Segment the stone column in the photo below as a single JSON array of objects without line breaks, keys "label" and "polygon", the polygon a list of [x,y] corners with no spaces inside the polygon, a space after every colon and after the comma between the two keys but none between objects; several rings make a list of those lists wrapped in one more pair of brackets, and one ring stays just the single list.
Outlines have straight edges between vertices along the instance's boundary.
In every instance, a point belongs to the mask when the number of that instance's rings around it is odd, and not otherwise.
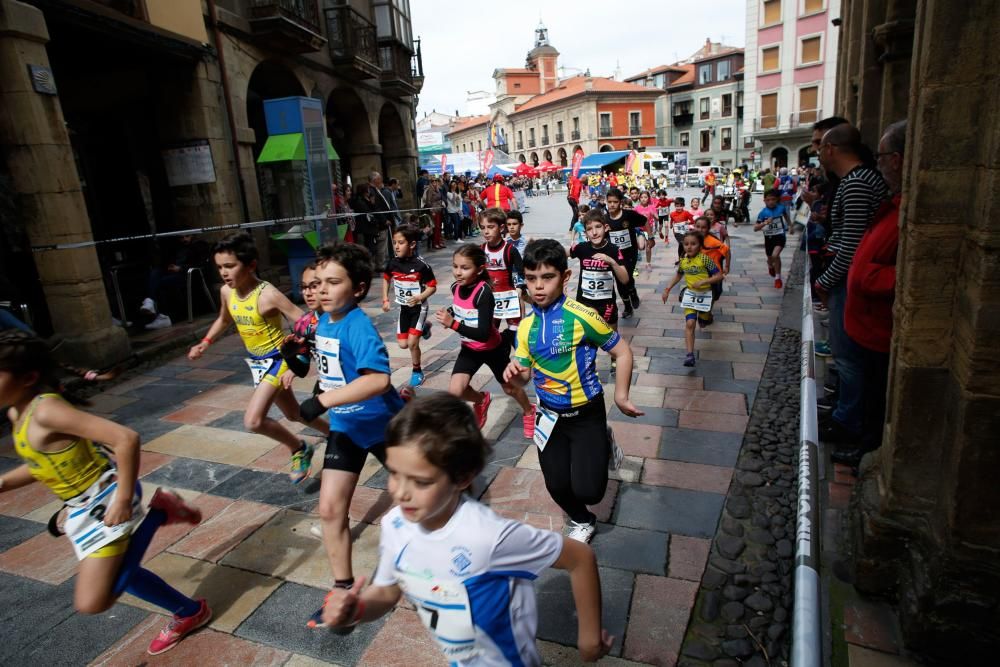
[{"label": "stone column", "polygon": [[906,117],[909,101],[914,22],[916,6],[916,0],[889,0],[886,9],[885,23],[874,27],[873,35],[883,72],[880,106],[881,115],[879,125],[883,128],[896,121]]},{"label": "stone column", "polygon": [[1000,643],[1000,490],[996,480],[1000,465],[1000,355],[996,337],[1000,299],[996,249],[1000,244],[1000,114],[995,105],[959,103],[955,100],[996,99],[1000,92],[1000,55],[988,26],[1000,24],[1000,5],[993,0],[954,3],[947,0],[919,0],[916,17],[909,114],[910,123],[903,189],[893,344],[884,445],[865,460],[854,529],[858,589],[895,597],[904,639],[910,649],[931,654],[945,664],[990,664]]},{"label": "stone column", "polygon": [[367,183],[371,171],[382,171],[382,146],[376,143],[355,145],[351,147],[350,173],[353,184]]},{"label": "stone column", "polygon": [[857,105],[853,123],[860,130],[863,140],[870,146],[877,146],[881,131],[879,111],[883,86],[883,68],[873,36],[873,29],[885,22],[886,8],[886,0],[867,0],[857,8],[861,18],[860,35],[852,36],[852,42],[859,51],[856,72],[857,78]]},{"label": "stone column", "polygon": [[[39,9],[14,0],[0,0],[0,141],[19,201],[31,245],[92,241],[92,233],[71,146],[58,96],[34,92],[28,65],[49,67],[45,45],[49,38],[43,14]],[[128,337],[121,327],[114,326],[96,251],[92,248],[36,252],[34,259],[55,330],[65,337],[64,356],[81,365],[105,367],[126,357],[130,351]]]},{"label": "stone column", "polygon": [[385,155],[386,173],[382,175],[386,181],[390,178],[395,178],[399,180],[403,197],[399,203],[401,209],[414,207],[416,203],[414,199],[418,152],[412,148]]}]

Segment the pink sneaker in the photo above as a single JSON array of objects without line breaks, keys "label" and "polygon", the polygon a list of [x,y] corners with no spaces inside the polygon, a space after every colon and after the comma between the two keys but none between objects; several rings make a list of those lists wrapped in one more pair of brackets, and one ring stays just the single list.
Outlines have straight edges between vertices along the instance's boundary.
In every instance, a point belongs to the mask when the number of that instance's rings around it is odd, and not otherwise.
[{"label": "pink sneaker", "polygon": [[491,402],[491,392],[483,392],[483,397],[481,401],[473,405],[475,417],[476,417],[479,428],[482,429],[487,421],[488,410]]},{"label": "pink sneaker", "polygon": [[167,516],[165,525],[184,523],[199,524],[202,518],[201,512],[198,508],[188,505],[179,495],[161,488],[157,488],[150,501],[149,508],[163,510]]},{"label": "pink sneaker", "polygon": [[171,649],[187,635],[208,623],[212,617],[212,612],[204,599],[198,600],[200,607],[198,612],[191,616],[185,617],[174,616],[170,622],[149,645],[147,652],[151,655],[161,654]]},{"label": "pink sneaker", "polygon": [[523,432],[526,439],[533,439],[535,428],[536,407],[532,405],[529,412],[524,414],[522,419],[523,421]]}]

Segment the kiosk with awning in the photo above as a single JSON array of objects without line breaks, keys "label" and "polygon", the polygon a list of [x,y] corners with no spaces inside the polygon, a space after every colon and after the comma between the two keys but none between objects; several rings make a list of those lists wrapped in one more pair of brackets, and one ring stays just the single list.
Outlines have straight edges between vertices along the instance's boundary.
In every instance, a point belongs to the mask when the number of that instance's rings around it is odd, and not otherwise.
[{"label": "kiosk with awning", "polygon": [[591,173],[599,171],[617,171],[619,161],[622,167],[627,156],[633,151],[629,150],[623,151],[613,151],[594,153],[584,157],[580,167],[580,173]]}]

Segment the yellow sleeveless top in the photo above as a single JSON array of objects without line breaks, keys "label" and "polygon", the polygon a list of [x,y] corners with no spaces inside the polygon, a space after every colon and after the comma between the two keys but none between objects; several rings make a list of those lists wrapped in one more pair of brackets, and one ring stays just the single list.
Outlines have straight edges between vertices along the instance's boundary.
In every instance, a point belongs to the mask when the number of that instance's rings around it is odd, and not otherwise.
[{"label": "yellow sleeveless top", "polygon": [[231,288],[229,299],[230,314],[249,354],[259,358],[273,355],[277,352],[284,337],[281,313],[266,319],[261,313],[258,305],[261,292],[270,284],[262,280],[250,294],[243,298],[238,297],[236,290]]},{"label": "yellow sleeveless top", "polygon": [[53,452],[39,451],[31,447],[27,437],[27,432],[34,409],[43,398],[53,397],[59,400],[65,400],[57,394],[47,393],[38,396],[31,402],[19,426],[14,432],[14,445],[16,453],[25,461],[31,474],[35,479],[49,487],[60,499],[67,500],[85,492],[111,464],[107,456],[88,439],[77,439],[61,450]]}]

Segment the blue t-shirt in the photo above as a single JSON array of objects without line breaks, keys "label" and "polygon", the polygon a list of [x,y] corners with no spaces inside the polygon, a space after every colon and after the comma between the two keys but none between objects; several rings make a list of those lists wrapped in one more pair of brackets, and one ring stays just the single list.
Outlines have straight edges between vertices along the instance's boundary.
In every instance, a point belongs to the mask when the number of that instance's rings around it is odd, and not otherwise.
[{"label": "blue t-shirt", "polygon": [[778,204],[773,208],[763,208],[758,215],[757,220],[758,223],[766,223],[772,219],[779,219],[781,222],[782,230],[783,232],[788,228],[785,222],[786,208],[784,204]]},{"label": "blue t-shirt", "polygon": [[[337,322],[332,322],[327,312],[319,320],[315,334],[317,365],[320,389],[326,391],[342,387],[358,378],[363,370],[391,375],[387,350],[376,329],[361,308],[355,307]],[[402,409],[403,403],[395,389],[390,387],[385,393],[358,403],[338,406],[328,410],[330,430],[346,434],[359,446],[367,449],[384,441],[385,428],[389,420]]]},{"label": "blue t-shirt", "polygon": [[581,221],[577,220],[573,224],[572,230],[575,235],[576,243],[578,244],[587,242],[587,238],[584,225]]}]

